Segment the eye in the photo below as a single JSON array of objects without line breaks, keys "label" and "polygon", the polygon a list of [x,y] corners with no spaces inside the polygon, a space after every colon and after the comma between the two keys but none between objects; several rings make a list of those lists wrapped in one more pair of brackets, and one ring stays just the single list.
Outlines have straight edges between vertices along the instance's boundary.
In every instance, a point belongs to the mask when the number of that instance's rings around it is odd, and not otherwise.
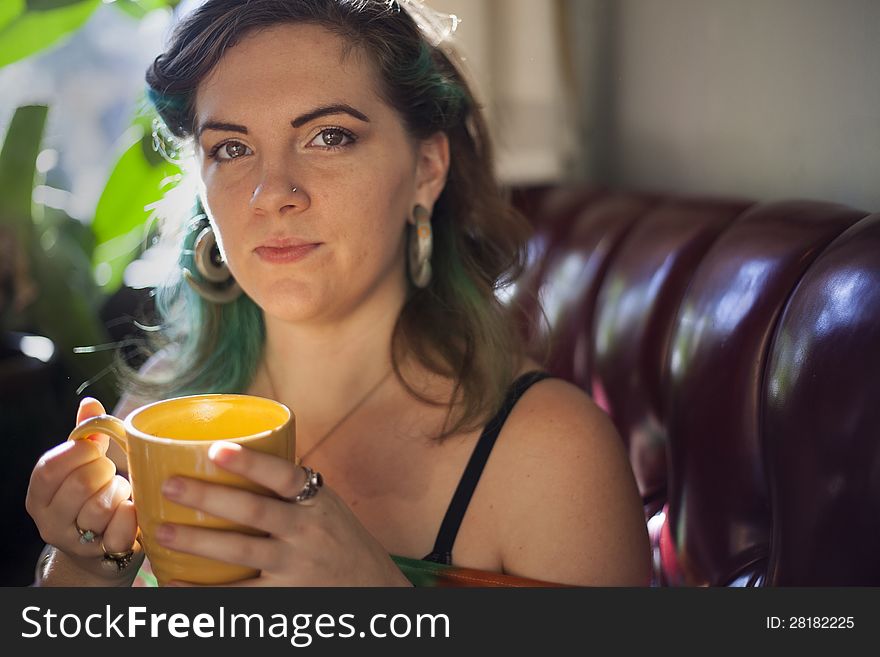
[{"label": "eye", "polygon": [[216,160],[223,161],[227,161],[239,158],[246,155],[252,154],[252,151],[245,145],[237,141],[227,141],[217,145],[209,151],[209,156]]},{"label": "eye", "polygon": [[350,145],[356,141],[354,134],[342,128],[334,127],[322,129],[310,143],[309,146],[330,149],[341,148]]}]

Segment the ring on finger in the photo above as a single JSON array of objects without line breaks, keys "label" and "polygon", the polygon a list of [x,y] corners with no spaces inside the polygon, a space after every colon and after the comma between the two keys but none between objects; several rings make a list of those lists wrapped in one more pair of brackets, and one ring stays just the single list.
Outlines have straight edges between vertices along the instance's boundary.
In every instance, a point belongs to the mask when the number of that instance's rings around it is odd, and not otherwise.
[{"label": "ring on finger", "polygon": [[74,524],[79,536],[79,542],[82,544],[87,544],[94,543],[97,539],[101,538],[101,534],[89,529],[84,529],[79,526],[77,521],[75,519]]},{"label": "ring on finger", "polygon": [[106,549],[102,540],[100,545],[103,553],[102,564],[114,569],[118,572],[121,572],[126,569],[133,559],[134,552],[133,548],[123,552],[110,552]]},{"label": "ring on finger", "polygon": [[306,466],[301,466],[305,474],[305,483],[301,491],[291,500],[295,503],[299,504],[315,496],[320,488],[323,486],[323,478],[321,474]]}]

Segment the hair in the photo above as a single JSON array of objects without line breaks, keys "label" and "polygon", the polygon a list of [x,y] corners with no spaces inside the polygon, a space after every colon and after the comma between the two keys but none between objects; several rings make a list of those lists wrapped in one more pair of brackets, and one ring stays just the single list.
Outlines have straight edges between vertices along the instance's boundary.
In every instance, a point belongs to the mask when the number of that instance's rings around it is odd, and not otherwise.
[{"label": "hair", "polygon": [[[446,52],[429,42],[412,15],[393,0],[208,0],[178,24],[164,53],[158,56],[147,71],[148,96],[166,129],[179,144],[193,137],[195,91],[228,50],[253,31],[282,24],[301,23],[318,25],[343,38],[348,46],[366,54],[377,71],[382,97],[399,115],[410,136],[418,141],[443,131],[450,141],[450,166],[446,185],[435,205],[432,218],[433,247],[431,283],[421,290],[412,284],[393,331],[391,349],[394,372],[411,394],[425,402],[449,406],[442,437],[477,427],[498,410],[525,349],[510,311],[497,297],[495,291],[512,283],[522,273],[530,224],[507,202],[495,178],[487,129],[469,86]],[[155,351],[170,343],[176,345],[172,375],[157,382],[130,369],[122,375],[123,386],[129,393],[152,398],[203,392],[242,392],[253,380],[266,337],[262,312],[245,293],[234,302],[218,306],[199,297],[176,271],[156,292],[156,308],[163,322],[158,339],[151,342]],[[452,398],[438,401],[424,396],[404,379],[400,365],[412,355],[431,372],[454,380]],[[194,272],[192,243],[204,217],[197,202],[181,236],[179,266]]]}]

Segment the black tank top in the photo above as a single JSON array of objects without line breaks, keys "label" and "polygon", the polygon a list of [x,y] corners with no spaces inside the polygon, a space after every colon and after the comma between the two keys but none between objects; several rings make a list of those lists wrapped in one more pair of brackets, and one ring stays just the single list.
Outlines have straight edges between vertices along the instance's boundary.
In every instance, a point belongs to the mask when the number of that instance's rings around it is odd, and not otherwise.
[{"label": "black tank top", "polygon": [[422,560],[445,564],[452,564],[452,549],[464,515],[495,442],[507,418],[518,400],[533,384],[550,377],[548,373],[540,371],[533,371],[523,375],[513,382],[499,411],[486,425],[472,453],[440,527],[433,551]]}]

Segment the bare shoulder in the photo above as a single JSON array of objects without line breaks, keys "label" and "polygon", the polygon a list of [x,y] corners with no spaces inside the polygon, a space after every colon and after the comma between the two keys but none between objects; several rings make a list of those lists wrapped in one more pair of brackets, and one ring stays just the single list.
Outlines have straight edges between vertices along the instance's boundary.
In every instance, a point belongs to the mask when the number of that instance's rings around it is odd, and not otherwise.
[{"label": "bare shoulder", "polygon": [[550,378],[533,385],[514,406],[493,451],[493,501],[498,517],[498,539],[505,572],[542,580],[579,585],[646,585],[650,578],[649,546],[641,502],[623,443],[606,414],[579,388],[561,379]]}]

